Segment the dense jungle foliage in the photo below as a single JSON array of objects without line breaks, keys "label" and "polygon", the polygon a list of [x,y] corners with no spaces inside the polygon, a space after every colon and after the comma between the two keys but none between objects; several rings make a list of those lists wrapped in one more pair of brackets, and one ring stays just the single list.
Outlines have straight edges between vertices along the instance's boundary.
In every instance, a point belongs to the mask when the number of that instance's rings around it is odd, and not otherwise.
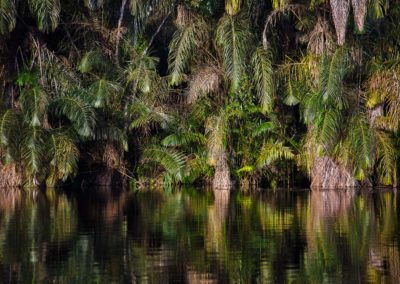
[{"label": "dense jungle foliage", "polygon": [[131,182],[138,186],[158,185],[167,186],[184,183],[212,183],[215,188],[229,188],[235,183],[246,189],[257,185],[280,186],[306,185],[310,180],[311,186],[324,188],[381,185],[397,186],[400,102],[400,2],[387,0],[86,0],[0,0],[0,75],[1,79],[0,132],[0,185],[53,186],[69,181],[103,183]]}]

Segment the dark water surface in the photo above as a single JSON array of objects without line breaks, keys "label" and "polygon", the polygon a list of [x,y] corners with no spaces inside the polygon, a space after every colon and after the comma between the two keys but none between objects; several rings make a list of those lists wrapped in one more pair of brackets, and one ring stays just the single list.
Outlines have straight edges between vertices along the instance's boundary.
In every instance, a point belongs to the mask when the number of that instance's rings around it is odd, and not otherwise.
[{"label": "dark water surface", "polygon": [[14,192],[0,193],[0,282],[5,283],[172,283],[180,282],[197,283],[400,283],[400,265],[399,196],[394,192],[334,192],[282,191],[245,194],[241,192],[184,190],[171,193],[157,192],[129,192],[113,193],[107,189],[98,188],[84,191],[73,191],[68,193],[49,191],[33,195]]}]

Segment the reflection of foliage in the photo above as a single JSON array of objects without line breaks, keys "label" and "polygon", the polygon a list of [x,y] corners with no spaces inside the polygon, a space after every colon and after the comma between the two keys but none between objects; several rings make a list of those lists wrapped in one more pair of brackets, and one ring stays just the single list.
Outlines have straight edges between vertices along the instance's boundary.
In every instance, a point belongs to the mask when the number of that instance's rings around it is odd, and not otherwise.
[{"label": "reflection of foliage", "polygon": [[216,280],[226,282],[283,282],[318,283],[361,282],[367,278],[374,282],[395,282],[400,272],[397,238],[399,232],[396,195],[390,192],[375,195],[331,192],[296,192],[282,191],[247,194],[239,193],[203,192],[190,188],[180,191],[163,192],[154,191],[113,194],[106,189],[80,193],[77,199],[52,191],[34,196],[20,194],[1,196],[0,209],[0,277],[4,277],[10,268],[8,264],[20,264],[15,274],[23,282],[33,279],[53,279],[57,282],[91,282],[94,278],[98,283],[135,281],[140,282],[164,280],[168,282],[186,282],[198,279]]}]

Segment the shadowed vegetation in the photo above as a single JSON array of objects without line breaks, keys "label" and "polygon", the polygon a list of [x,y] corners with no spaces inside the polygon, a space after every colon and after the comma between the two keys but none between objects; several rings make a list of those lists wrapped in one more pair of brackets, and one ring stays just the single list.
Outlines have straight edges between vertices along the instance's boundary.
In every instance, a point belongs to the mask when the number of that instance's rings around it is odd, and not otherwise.
[{"label": "shadowed vegetation", "polygon": [[399,36],[400,4],[394,1],[382,0],[246,0],[123,0],[119,1],[97,0],[32,0],[26,1],[0,0],[0,73],[2,97],[0,107],[0,173],[3,178],[0,186],[16,185],[30,187],[59,185],[64,182],[81,182],[105,184],[130,183],[138,187],[161,186],[171,189],[172,185],[201,183],[225,190],[237,185],[244,189],[260,186],[310,186],[314,188],[332,188],[383,185],[397,186],[399,108]]}]

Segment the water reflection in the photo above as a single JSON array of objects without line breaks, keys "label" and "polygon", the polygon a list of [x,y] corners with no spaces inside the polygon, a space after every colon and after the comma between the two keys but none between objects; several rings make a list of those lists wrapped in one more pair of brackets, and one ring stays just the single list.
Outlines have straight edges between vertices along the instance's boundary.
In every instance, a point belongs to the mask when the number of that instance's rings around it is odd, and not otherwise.
[{"label": "water reflection", "polygon": [[130,283],[179,282],[192,283],[218,283],[222,282],[267,283],[305,282],[310,283],[373,282],[398,283],[400,275],[398,194],[394,192],[373,193],[360,193],[353,191],[312,191],[282,191],[247,194],[223,190],[205,191],[190,189],[168,193],[153,191],[128,193],[98,188],[92,190],[65,192],[51,191],[26,194],[19,191],[4,191],[0,193],[0,283],[50,282],[59,283],[109,282]]}]

